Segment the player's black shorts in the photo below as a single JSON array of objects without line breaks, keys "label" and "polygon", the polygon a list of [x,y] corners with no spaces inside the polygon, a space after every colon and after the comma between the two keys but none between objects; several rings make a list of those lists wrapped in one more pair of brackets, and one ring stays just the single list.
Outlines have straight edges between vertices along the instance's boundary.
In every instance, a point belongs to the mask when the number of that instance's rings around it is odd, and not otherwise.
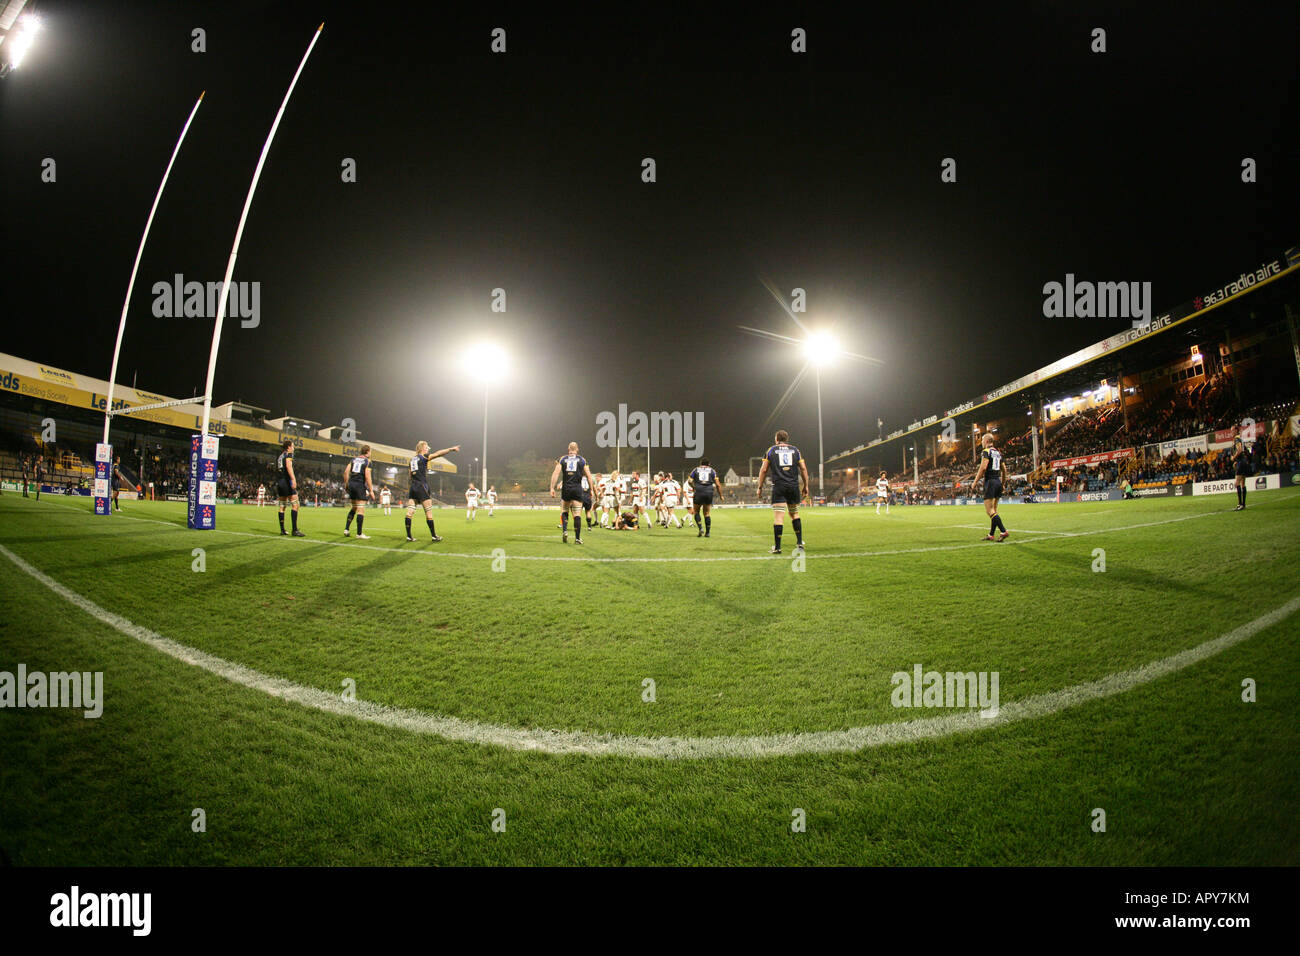
[{"label": "player's black shorts", "polygon": [[369,499],[369,494],[364,484],[350,481],[347,489],[349,499],[353,501],[363,501]]},{"label": "player's black shorts", "polygon": [[287,478],[281,478],[277,480],[276,490],[278,498],[284,499],[293,497],[296,494]]},{"label": "player's black shorts", "polygon": [[1239,461],[1235,467],[1235,473],[1237,476],[1248,477],[1252,475],[1252,469],[1249,463],[1244,461]]},{"label": "player's black shorts", "polygon": [[420,503],[431,499],[431,495],[427,484],[422,482],[412,482],[409,488],[408,499]]},{"label": "player's black shorts", "polygon": [[592,510],[593,504],[593,500],[590,492],[584,490],[581,498],[584,510]]},{"label": "player's black shorts", "polygon": [[801,496],[797,485],[773,484],[771,504],[776,505],[783,503],[790,507],[797,508],[801,500]]},{"label": "player's black shorts", "polygon": [[562,501],[583,501],[584,493],[580,487],[576,488],[562,487],[561,494]]},{"label": "player's black shorts", "polygon": [[1003,488],[1001,479],[991,478],[993,479],[985,479],[983,486],[984,487],[983,496],[984,500],[999,499],[1002,495]]},{"label": "player's black shorts", "polygon": [[703,506],[713,506],[714,496],[712,492],[701,490],[696,490],[694,498],[694,504],[696,508]]},{"label": "player's black shorts", "polygon": [[111,483],[111,487],[113,491],[118,491],[126,485],[120,480],[115,478]]}]

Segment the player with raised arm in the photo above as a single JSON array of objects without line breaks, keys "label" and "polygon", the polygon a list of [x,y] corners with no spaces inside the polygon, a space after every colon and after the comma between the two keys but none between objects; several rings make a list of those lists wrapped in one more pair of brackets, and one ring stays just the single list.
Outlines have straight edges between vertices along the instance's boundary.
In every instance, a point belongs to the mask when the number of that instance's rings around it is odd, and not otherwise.
[{"label": "player with raised arm", "polygon": [[694,510],[694,520],[697,527],[697,536],[709,537],[711,532],[711,511],[715,498],[721,500],[721,490],[716,470],[712,467],[708,458],[703,456],[696,468],[692,470],[687,480],[688,487],[691,491],[691,500]]},{"label": "player with raised arm", "polygon": [[576,544],[581,544],[583,489],[582,485],[584,477],[590,486],[591,476],[590,468],[585,460],[579,453],[579,445],[575,442],[569,442],[567,454],[558,459],[549,483],[551,497],[555,498],[557,490],[561,490],[562,513],[561,524],[562,542],[568,543],[568,524],[570,513],[572,513]]},{"label": "player with raised arm", "polygon": [[351,508],[346,518],[344,536],[348,537],[354,516],[356,520],[358,539],[370,539],[363,531],[365,504],[374,498],[370,457],[371,450],[369,445],[363,445],[358,455],[352,458],[344,468],[343,477]]},{"label": "player with raised arm", "polygon": [[[984,481],[983,497],[987,515],[991,518],[990,533],[982,540],[991,541],[1005,541],[1009,534],[998,513],[998,502],[1002,494],[1003,464],[1002,453],[994,447],[994,436],[986,432],[982,440],[983,447],[980,465],[974,479],[976,485],[982,477]],[[1000,529],[1001,535],[995,538],[995,532]]]},{"label": "player with raised arm", "polygon": [[282,451],[277,460],[277,482],[278,516],[281,536],[287,534],[284,524],[284,513],[286,504],[291,504],[292,536],[305,537],[298,527],[298,515],[300,505],[293,463],[294,444],[292,439],[285,439],[282,444]]},{"label": "player with raised arm", "polygon": [[876,506],[876,514],[880,515],[880,507],[883,501],[886,511],[887,516],[889,513],[889,506],[890,486],[888,481],[886,472],[882,471],[876,482],[877,497]]},{"label": "player with raised arm", "polygon": [[801,520],[799,516],[799,504],[807,494],[810,482],[806,464],[797,448],[788,442],[788,432],[779,429],[775,434],[775,444],[766,451],[756,485],[761,496],[766,477],[771,477],[773,487],[771,500],[774,513],[774,546],[769,552],[773,554],[782,554],[781,543],[785,513],[790,513],[792,527],[796,535],[798,552],[804,550]]},{"label": "player with raised arm", "polygon": [[416,454],[411,458],[409,466],[410,480],[405,519],[406,537],[407,541],[414,541],[412,534],[412,521],[417,503],[422,506],[426,515],[426,522],[433,542],[439,542],[443,539],[436,535],[435,526],[432,516],[432,500],[428,484],[427,467],[430,460],[461,450],[459,445],[454,446],[434,452],[429,452],[429,444],[422,440],[416,446]]}]

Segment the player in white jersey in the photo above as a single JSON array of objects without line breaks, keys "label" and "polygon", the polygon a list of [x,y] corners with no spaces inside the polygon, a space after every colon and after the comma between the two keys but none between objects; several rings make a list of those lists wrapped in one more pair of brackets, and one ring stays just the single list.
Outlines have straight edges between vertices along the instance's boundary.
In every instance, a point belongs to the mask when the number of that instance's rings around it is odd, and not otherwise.
[{"label": "player in white jersey", "polygon": [[494,515],[495,504],[497,499],[497,493],[494,486],[490,486],[486,494],[486,498],[488,507],[488,513],[489,517],[493,517]]},{"label": "player in white jersey", "polygon": [[675,509],[679,506],[680,486],[669,472],[661,486],[661,494],[665,517],[665,526],[671,524],[679,529],[683,524],[675,514]]},{"label": "player in white jersey", "polygon": [[694,507],[694,495],[693,488],[689,480],[685,485],[681,487],[683,505],[686,511],[686,524],[689,528],[695,526],[695,522],[693,517]]},{"label": "player in white jersey", "polygon": [[[648,483],[646,477],[641,475],[638,471],[634,471],[629,482],[631,497],[631,514],[636,518],[635,529],[640,530],[649,523],[649,513],[647,509]],[[615,519],[620,516],[616,512]]]},{"label": "player in white jersey", "polygon": [[876,514],[880,515],[880,506],[884,502],[886,515],[889,515],[889,506],[890,486],[886,476],[886,472],[882,471],[876,482],[877,497],[876,506]]},{"label": "player in white jersey", "polygon": [[391,509],[392,495],[391,490],[387,485],[383,485],[380,494],[380,502],[383,509],[383,513],[386,515],[391,515]]},{"label": "player in white jersey", "polygon": [[266,489],[264,484],[259,484],[257,491],[257,506],[261,507],[265,504],[266,496]]},{"label": "player in white jersey", "polygon": [[600,512],[599,523],[602,528],[609,528],[611,524],[611,511],[617,515],[618,503],[612,475],[597,475],[597,487],[600,504]]},{"label": "player in white jersey", "polygon": [[467,505],[467,521],[475,520],[480,493],[471,481],[465,494]]}]

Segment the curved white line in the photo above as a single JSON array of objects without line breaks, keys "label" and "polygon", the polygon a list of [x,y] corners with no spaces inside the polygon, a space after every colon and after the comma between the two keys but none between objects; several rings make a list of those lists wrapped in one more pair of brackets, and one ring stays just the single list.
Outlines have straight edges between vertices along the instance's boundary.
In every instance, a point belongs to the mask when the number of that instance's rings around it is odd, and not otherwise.
[{"label": "curved white line", "polygon": [[324,712],[348,716],[385,726],[472,744],[552,754],[664,759],[755,758],[852,751],[968,732],[1050,714],[1087,702],[1113,696],[1184,668],[1219,653],[1300,610],[1300,596],[1219,637],[1160,660],[1099,679],[1001,706],[996,717],[983,717],[973,710],[908,721],[878,724],[837,731],[748,736],[680,737],[650,737],[520,728],[473,721],[353,700],[264,674],[163,637],[101,607],[44,574],[1,544],[0,553],[48,589],[114,629],[178,660],[254,690]]}]

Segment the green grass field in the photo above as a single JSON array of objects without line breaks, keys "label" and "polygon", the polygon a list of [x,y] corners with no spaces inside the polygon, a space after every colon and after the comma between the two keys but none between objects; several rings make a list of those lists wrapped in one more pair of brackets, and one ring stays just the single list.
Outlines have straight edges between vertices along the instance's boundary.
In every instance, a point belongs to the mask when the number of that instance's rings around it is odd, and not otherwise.
[{"label": "green grass field", "polygon": [[[15,864],[1291,864],[1300,863],[1300,681],[1300,612],[1293,608],[1216,653],[1172,665],[1112,695],[1091,700],[1086,689],[1228,634],[1300,598],[1300,492],[1253,492],[1247,512],[1233,514],[1234,496],[1003,508],[1012,540],[987,544],[981,507],[825,509],[804,513],[807,560],[772,556],[770,511],[718,510],[709,540],[687,530],[586,531],[582,549],[559,542],[558,512],[435,513],[443,543],[433,545],[418,513],[415,544],[406,543],[401,513],[367,512],[368,542],[342,538],[344,509],[303,509],[304,540],[279,537],[274,508],[219,507],[217,532],[186,531],[183,505],[127,502],[121,517],[94,517],[86,499],[0,497],[0,671],[103,671],[104,715],[92,720],[71,709],[0,709],[0,846]],[[970,717],[968,710],[893,707],[891,674],[924,670],[999,673],[1001,717],[914,739],[906,722]],[[185,661],[138,640],[142,628],[203,654]],[[1258,701],[1242,702],[1244,679],[1257,681]],[[192,832],[193,809],[205,810],[207,832]],[[1093,832],[1093,809],[1106,810],[1106,832]],[[111,614],[92,617],[68,592]],[[791,831],[796,807],[806,814],[806,832]],[[365,705],[344,702],[345,681]],[[335,700],[332,711],[296,701]],[[54,592],[29,567],[67,590]],[[238,664],[242,683],[221,675]]]}]

